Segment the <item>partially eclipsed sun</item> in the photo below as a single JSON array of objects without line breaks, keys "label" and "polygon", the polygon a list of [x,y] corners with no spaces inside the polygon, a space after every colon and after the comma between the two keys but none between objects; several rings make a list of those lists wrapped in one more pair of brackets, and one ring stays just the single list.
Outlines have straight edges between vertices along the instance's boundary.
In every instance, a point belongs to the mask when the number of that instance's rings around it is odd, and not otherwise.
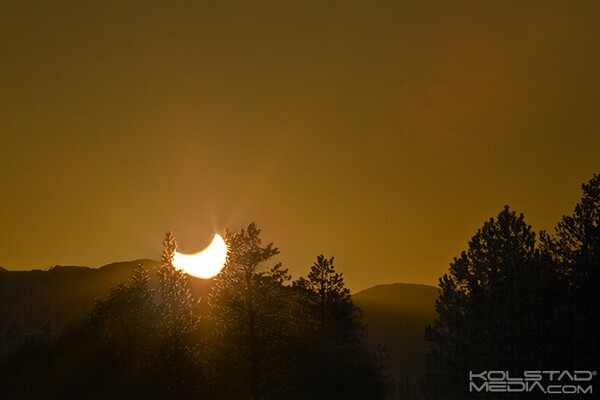
[{"label": "partially eclipsed sun", "polygon": [[175,268],[193,276],[205,279],[211,278],[218,274],[222,269],[226,261],[227,255],[227,246],[221,235],[215,234],[211,243],[203,250],[194,254],[182,254],[176,251],[173,258],[173,265]]}]

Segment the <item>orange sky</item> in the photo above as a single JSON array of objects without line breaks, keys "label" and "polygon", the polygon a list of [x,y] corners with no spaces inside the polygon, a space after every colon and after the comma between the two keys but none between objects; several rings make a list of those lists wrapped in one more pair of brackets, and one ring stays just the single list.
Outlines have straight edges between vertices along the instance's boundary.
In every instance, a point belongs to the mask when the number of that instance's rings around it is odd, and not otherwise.
[{"label": "orange sky", "polygon": [[241,227],[253,220],[281,250],[280,258],[296,277],[306,273],[316,254],[333,255],[353,292],[383,282],[413,282],[433,284],[484,221],[510,203],[536,229],[551,229],[562,215],[571,211],[580,196],[579,186],[600,168],[600,8],[598,1],[320,1],[224,2],[101,1],[0,1],[0,265],[10,269],[46,268],[55,264],[100,265],[119,260],[160,257],[163,233],[173,229],[182,252],[203,249],[216,229]]}]

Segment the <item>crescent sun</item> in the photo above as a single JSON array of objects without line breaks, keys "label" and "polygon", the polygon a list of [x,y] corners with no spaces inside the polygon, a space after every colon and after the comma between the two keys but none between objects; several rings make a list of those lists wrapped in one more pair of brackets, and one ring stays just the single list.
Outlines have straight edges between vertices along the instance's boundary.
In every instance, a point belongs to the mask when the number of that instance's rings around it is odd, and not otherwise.
[{"label": "crescent sun", "polygon": [[217,275],[222,269],[225,264],[227,257],[227,246],[224,240],[219,234],[215,234],[213,240],[205,249],[193,254],[183,254],[176,251],[173,258],[173,266],[177,269],[196,277],[205,279],[209,279]]}]

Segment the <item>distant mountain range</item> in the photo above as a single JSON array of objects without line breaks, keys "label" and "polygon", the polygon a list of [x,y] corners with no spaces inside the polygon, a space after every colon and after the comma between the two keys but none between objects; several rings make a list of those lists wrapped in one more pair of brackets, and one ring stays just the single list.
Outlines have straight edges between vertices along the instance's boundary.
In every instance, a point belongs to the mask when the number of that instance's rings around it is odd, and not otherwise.
[{"label": "distant mountain range", "polygon": [[[22,342],[24,335],[58,333],[67,322],[83,318],[92,311],[96,300],[103,298],[112,287],[127,279],[138,264],[143,264],[150,273],[150,285],[156,285],[156,270],[160,264],[156,261],[144,259],[110,264],[97,269],[78,266],[56,266],[48,270],[12,271],[0,268],[0,355],[15,349]],[[416,377],[421,373],[426,347],[426,343],[423,337],[425,326],[433,322],[435,315],[434,304],[438,295],[437,288],[425,285],[395,283],[376,286],[353,295],[354,302],[362,309],[365,322],[369,330],[369,340],[372,345],[385,348],[384,355],[389,372],[395,376]],[[203,297],[208,291],[211,281],[188,277],[193,295]]]},{"label": "distant mountain range", "polygon": [[[82,266],[54,266],[48,270],[12,271],[0,268],[0,355],[15,349],[27,335],[59,333],[67,322],[83,318],[93,310],[96,301],[105,297],[113,286],[128,279],[136,266],[141,263],[150,273],[151,285],[156,285],[156,270],[160,264],[156,261],[144,259],[127,262],[117,262],[96,269]],[[194,295],[201,296],[207,292],[210,282],[190,277],[190,286]]]}]

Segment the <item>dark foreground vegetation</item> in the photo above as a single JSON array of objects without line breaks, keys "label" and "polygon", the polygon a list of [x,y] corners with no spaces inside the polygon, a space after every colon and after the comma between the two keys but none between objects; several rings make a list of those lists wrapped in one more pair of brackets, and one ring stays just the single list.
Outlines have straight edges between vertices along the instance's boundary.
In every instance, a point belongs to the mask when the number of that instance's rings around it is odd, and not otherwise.
[{"label": "dark foreground vegetation", "polygon": [[[171,267],[176,242],[168,233],[155,283],[142,265],[100,301],[86,318],[71,322],[58,334],[39,333],[22,340],[19,349],[8,351],[0,362],[0,398],[31,399],[119,399],[433,399],[525,399],[548,398],[542,393],[472,393],[469,388],[469,371],[509,371],[514,377],[526,370],[597,370],[600,357],[600,175],[596,175],[583,186],[583,195],[572,214],[562,218],[553,235],[543,232],[536,234],[520,215],[506,207],[477,231],[464,251],[450,263],[449,272],[440,279],[435,320],[423,333],[430,345],[425,365],[415,365],[413,375],[389,366],[390,350],[366,340],[367,328],[331,258],[318,256],[307,276],[292,281],[286,269],[271,260],[279,251],[271,244],[262,244],[259,229],[253,224],[236,233],[225,233],[230,252],[225,268],[198,298],[185,275]],[[373,318],[373,324],[393,329],[397,325],[424,324],[429,318],[426,311],[413,315],[406,309],[401,320],[379,306],[366,294],[357,298]],[[377,289],[389,305],[403,297],[391,286]],[[430,290],[421,290],[424,304],[429,304]],[[382,333],[375,338],[390,342]],[[600,385],[593,381],[594,389],[594,396]],[[413,336],[402,336],[417,343]],[[420,363],[419,355],[410,358]]]},{"label": "dark foreground vegetation", "polygon": [[172,260],[176,245],[172,234],[167,234],[156,287],[151,287],[148,271],[140,264],[126,281],[119,284],[103,299],[98,301],[92,313],[82,321],[71,323],[57,336],[43,335],[35,336],[3,360],[1,398],[114,398],[297,399],[347,399],[382,398],[384,394],[384,378],[375,353],[367,344],[365,327],[340,274],[335,271],[333,259],[319,256],[306,277],[293,281],[281,264],[269,265],[269,260],[279,252],[272,244],[262,245],[259,229],[252,223],[246,229],[225,235],[229,247],[228,264],[213,282],[202,304],[193,296],[185,275],[172,267]]},{"label": "dark foreground vegetation", "polygon": [[[537,235],[525,221],[523,215],[518,215],[507,207],[484,224],[471,239],[466,250],[450,264],[449,272],[440,279],[441,294],[436,304],[437,318],[434,324],[427,329],[426,336],[432,345],[428,359],[423,388],[427,398],[436,400],[480,398],[491,399],[522,399],[549,398],[538,390],[530,393],[469,393],[469,371],[510,371],[514,377],[522,376],[523,371],[576,370],[597,371],[600,363],[600,176],[595,174],[590,181],[582,186],[583,195],[572,214],[563,217],[556,227],[554,236],[542,231]],[[600,389],[600,383],[591,381],[595,393],[581,396],[594,399]],[[573,384],[566,379],[562,383]],[[569,397],[559,394],[560,399]]]}]

